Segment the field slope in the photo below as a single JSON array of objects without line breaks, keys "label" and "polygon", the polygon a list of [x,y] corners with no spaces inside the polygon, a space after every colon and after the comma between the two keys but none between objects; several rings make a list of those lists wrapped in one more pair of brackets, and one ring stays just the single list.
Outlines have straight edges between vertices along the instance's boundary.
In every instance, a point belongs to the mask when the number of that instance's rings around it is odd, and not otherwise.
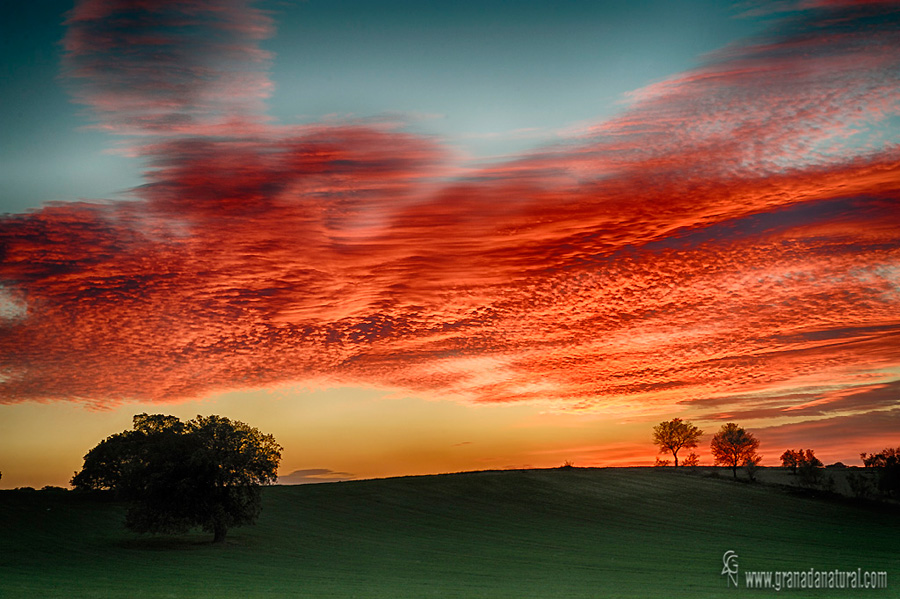
[{"label": "field slope", "polygon": [[466,598],[489,597],[769,597],[776,592],[727,588],[721,558],[726,549],[737,551],[741,570],[865,569],[889,571],[887,590],[784,591],[792,597],[834,596],[888,597],[900,595],[900,513],[795,495],[774,488],[658,470],[637,469],[576,469],[490,472],[267,488],[259,525],[231,530],[227,546],[213,546],[205,533],[183,537],[141,537],[122,530],[122,506],[90,500],[73,493],[0,491],[0,597],[281,597]]}]

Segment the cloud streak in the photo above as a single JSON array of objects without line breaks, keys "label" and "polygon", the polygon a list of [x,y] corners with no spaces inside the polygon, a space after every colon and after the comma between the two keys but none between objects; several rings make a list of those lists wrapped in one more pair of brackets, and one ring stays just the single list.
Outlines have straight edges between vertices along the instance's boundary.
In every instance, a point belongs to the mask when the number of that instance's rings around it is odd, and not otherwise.
[{"label": "cloud streak", "polygon": [[[839,408],[852,414],[895,406],[894,395],[867,391],[893,384],[900,369],[900,154],[890,120],[898,115],[899,17],[894,6],[875,4],[817,7],[791,14],[764,36],[719,51],[700,67],[637,91],[620,117],[580,129],[565,142],[498,164],[477,168],[456,164],[437,139],[408,134],[393,126],[359,123],[289,126],[267,123],[263,103],[270,86],[265,70],[269,58],[257,45],[273,28],[268,17],[245,2],[133,3],[89,0],[70,13],[66,64],[78,100],[91,107],[101,127],[130,136],[133,151],[147,161],[146,184],[134,190],[134,201],[61,204],[0,220],[0,281],[11,309],[0,311],[1,401],[78,400],[101,406],[126,400],[178,401],[219,391],[307,381],[378,386],[473,402],[549,401],[561,409],[589,409],[644,416],[686,406],[711,418],[829,415]],[[840,388],[800,398],[791,389]]]},{"label": "cloud streak", "polygon": [[278,477],[278,484],[310,484],[328,482],[336,482],[352,480],[356,477],[351,473],[335,471],[330,469],[320,468],[308,469],[296,470],[286,475]]}]

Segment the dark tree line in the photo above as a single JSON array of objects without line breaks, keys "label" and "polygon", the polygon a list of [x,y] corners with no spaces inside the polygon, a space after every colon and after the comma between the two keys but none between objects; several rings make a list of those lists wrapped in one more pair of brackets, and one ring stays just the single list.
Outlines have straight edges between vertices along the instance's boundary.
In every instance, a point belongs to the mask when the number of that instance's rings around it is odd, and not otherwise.
[{"label": "dark tree line", "polygon": [[878,453],[871,454],[861,453],[860,456],[863,461],[864,465],[867,469],[872,468],[877,474],[877,484],[879,492],[883,495],[900,499],[900,447],[895,448],[887,448]]},{"label": "dark tree line", "polygon": [[[870,454],[860,453],[866,471],[849,472],[846,479],[852,493],[859,498],[869,497],[876,492],[882,496],[900,499],[900,446]],[[710,448],[715,464],[730,467],[736,480],[738,468],[743,467],[752,482],[755,478],[761,459],[757,452],[759,440],[751,433],[734,423],[725,423],[712,438]],[[678,454],[680,449],[696,447],[704,432],[681,417],[659,423],[653,429],[653,441],[662,453],[668,453],[673,456],[676,469],[679,465]],[[790,470],[791,474],[797,475],[801,486],[812,489],[818,487],[833,491],[836,484],[832,476],[823,477],[824,466],[812,449],[788,449],[781,456],[782,467]],[[697,456],[692,453],[689,462],[692,466],[697,464]],[[657,459],[658,466],[668,463]],[[844,466],[838,463],[828,467]]]}]

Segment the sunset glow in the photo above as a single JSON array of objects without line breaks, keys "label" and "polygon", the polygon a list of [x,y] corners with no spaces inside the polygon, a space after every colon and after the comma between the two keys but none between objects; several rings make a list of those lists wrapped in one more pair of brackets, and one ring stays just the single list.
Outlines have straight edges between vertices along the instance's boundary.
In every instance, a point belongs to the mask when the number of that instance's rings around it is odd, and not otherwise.
[{"label": "sunset glow", "polygon": [[[241,0],[144,3],[126,0],[82,0],[66,15],[60,60],[61,84],[118,154],[143,166],[143,180],[115,199],[57,201],[0,216],[0,464],[3,486],[65,484],[86,450],[105,436],[128,427],[132,413],[154,410],[186,417],[218,412],[272,432],[284,447],[283,482],[532,466],[650,464],[655,456],[649,429],[659,421],[679,415],[707,431],[698,453],[707,463],[710,434],[726,421],[737,421],[758,435],[766,464],[788,447],[814,447],[821,460],[857,464],[859,452],[896,444],[900,413],[900,11],[893,2],[738,3],[730,18],[756,23],[758,32],[696,57],[696,63],[630,91],[598,121],[574,117],[556,131],[532,133],[515,154],[481,155],[442,135],[407,110],[282,121],[268,111],[278,83],[280,20],[290,10]],[[296,115],[310,113],[299,96]]]}]

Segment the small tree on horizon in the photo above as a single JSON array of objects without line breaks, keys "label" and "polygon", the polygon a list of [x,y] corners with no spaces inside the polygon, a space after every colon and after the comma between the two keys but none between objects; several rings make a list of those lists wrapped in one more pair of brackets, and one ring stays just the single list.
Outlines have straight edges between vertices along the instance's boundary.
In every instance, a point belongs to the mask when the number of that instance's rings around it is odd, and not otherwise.
[{"label": "small tree on horizon", "polygon": [[781,456],[782,467],[791,469],[791,474],[796,474],[798,465],[798,454],[802,456],[802,450],[796,451],[788,449]]},{"label": "small tree on horizon", "polygon": [[682,466],[685,467],[695,468],[699,466],[699,456],[695,452],[691,452],[682,462]]},{"label": "small tree on horizon", "polygon": [[781,455],[782,467],[790,468],[792,474],[797,474],[799,469],[808,468],[819,468],[823,467],[823,463],[814,455],[814,451],[810,449],[805,450],[801,449],[795,451],[788,449]]},{"label": "small tree on horizon", "polygon": [[680,418],[675,418],[669,421],[664,421],[653,427],[653,441],[660,449],[661,453],[671,453],[674,460],[674,467],[678,468],[678,451],[683,448],[693,448],[697,446],[703,431],[688,421],[684,421]]},{"label": "small tree on horizon", "polygon": [[736,470],[750,460],[758,464],[759,457],[756,451],[759,445],[758,439],[741,427],[734,423],[727,423],[721,427],[720,431],[715,434],[711,442],[711,452],[717,465],[724,465],[732,468],[734,479],[737,479]]}]

